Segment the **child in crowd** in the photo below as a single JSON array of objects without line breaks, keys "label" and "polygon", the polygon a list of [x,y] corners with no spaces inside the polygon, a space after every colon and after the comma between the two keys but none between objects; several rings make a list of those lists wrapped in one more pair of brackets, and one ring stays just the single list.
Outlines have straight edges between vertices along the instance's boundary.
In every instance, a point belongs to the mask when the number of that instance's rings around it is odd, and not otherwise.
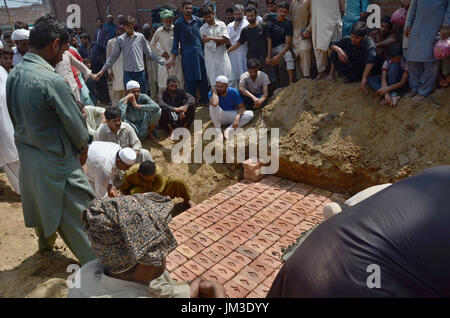
[{"label": "child in crowd", "polygon": [[381,104],[387,104],[393,106],[397,104],[400,98],[398,91],[400,89],[405,88],[408,82],[408,67],[406,62],[402,55],[403,51],[402,45],[399,43],[395,43],[388,47],[388,54],[389,58],[385,61],[382,67],[382,76],[368,77],[368,85],[374,89],[377,94],[384,96],[384,98],[381,102]]},{"label": "child in crowd", "polygon": [[0,64],[7,72],[8,74],[11,70],[12,66],[12,62],[14,53],[12,49],[9,46],[5,45],[2,51],[1,57]]},{"label": "child in crowd", "polygon": [[[94,105],[98,104],[97,103],[97,100],[96,95],[97,97],[95,86],[96,88],[96,84],[95,81],[90,78],[85,82],[85,83],[89,90],[89,95]],[[88,58],[84,58],[83,61],[84,64],[90,69],[91,69],[91,60]]]}]

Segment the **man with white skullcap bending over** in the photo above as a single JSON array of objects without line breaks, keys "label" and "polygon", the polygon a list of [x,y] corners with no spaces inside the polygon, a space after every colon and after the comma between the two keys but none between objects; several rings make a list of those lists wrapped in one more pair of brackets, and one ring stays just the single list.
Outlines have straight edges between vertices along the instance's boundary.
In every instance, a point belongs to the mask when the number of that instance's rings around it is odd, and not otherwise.
[{"label": "man with white skullcap bending over", "polygon": [[[239,91],[233,88],[228,86],[228,80],[226,76],[218,76],[216,79],[216,83],[209,94],[210,106],[210,113],[211,119],[217,131],[218,140],[222,140],[223,136],[228,139],[230,132],[237,128],[242,127],[249,123],[253,119],[254,115],[252,111],[246,111],[245,106],[240,95]],[[223,135],[221,128],[222,125],[231,125],[227,128],[226,128]]]},{"label": "man with white skullcap bending over", "polygon": [[122,149],[118,144],[110,142],[105,142],[95,141],[89,146],[86,166],[88,179],[98,199],[102,199],[108,197],[106,196],[113,197],[119,196],[119,191],[113,186],[113,178],[119,170],[128,170],[136,161],[136,152],[130,148],[126,148]]},{"label": "man with white skullcap bending over", "polygon": [[132,126],[141,140],[148,136],[154,141],[157,141],[155,137],[152,133],[154,129],[158,124],[161,117],[161,109],[157,103],[152,100],[149,96],[140,92],[140,85],[137,81],[131,80],[126,85],[126,96],[119,101],[118,107],[122,114],[122,120]]},{"label": "man with white skullcap bending over", "polygon": [[12,33],[11,38],[14,41],[16,45],[13,49],[14,53],[13,60],[13,67],[14,67],[23,60],[23,56],[28,52],[29,44],[29,39],[30,31],[25,29],[17,29]]}]

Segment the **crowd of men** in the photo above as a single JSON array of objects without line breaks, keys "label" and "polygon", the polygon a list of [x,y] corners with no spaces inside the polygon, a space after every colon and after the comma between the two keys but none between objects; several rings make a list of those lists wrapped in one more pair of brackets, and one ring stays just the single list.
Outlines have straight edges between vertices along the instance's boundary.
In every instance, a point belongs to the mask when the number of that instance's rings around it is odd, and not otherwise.
[{"label": "crowd of men", "polygon": [[[383,18],[380,29],[369,30],[366,23],[368,1],[317,0],[265,1],[269,12],[260,17],[257,0],[248,0],[246,6],[236,5],[227,12],[227,24],[217,19],[214,5],[206,4],[201,10],[201,17],[193,15],[192,1],[184,0],[181,5],[181,17],[168,8],[160,11],[162,26],[144,25],[142,34],[133,17],[120,15],[116,26],[113,16],[97,19],[97,28],[93,37],[78,28],[69,32],[64,24],[48,14],[38,19],[30,32],[24,23],[16,23],[15,33],[2,35],[0,78],[0,165],[6,173],[15,191],[21,195],[26,226],[36,228],[40,251],[52,250],[57,231],[84,267],[87,289],[80,296],[123,295],[112,291],[112,287],[133,289],[128,294],[143,296],[167,295],[224,296],[223,286],[198,279],[180,290],[168,276],[164,274],[164,258],[177,246],[168,227],[173,206],[165,196],[183,199],[186,208],[194,206],[185,180],[165,175],[155,164],[148,150],[142,148],[142,142],[148,137],[155,142],[159,141],[158,127],[171,133],[178,127],[189,128],[194,119],[197,105],[208,106],[212,123],[217,130],[216,139],[228,138],[234,129],[247,125],[277,87],[290,84],[303,77],[318,80],[335,80],[335,71],[347,82],[359,82],[366,93],[368,84],[382,97],[382,102],[394,107],[409,85],[411,97],[419,101],[433,92],[437,85],[444,87],[450,85],[449,57],[442,61],[435,60],[433,51],[437,35],[444,39],[450,35],[450,6],[448,0],[427,1],[423,0],[402,1],[404,19]],[[130,285],[124,286],[123,281],[159,284],[150,291]],[[128,221],[141,209],[142,225],[134,226]],[[131,236],[158,237],[152,244]],[[148,216],[149,207],[157,209],[159,215]],[[97,101],[113,106],[98,108]],[[113,81],[110,93],[108,86],[108,78]],[[101,280],[110,282],[99,288]],[[283,72],[288,80],[283,84]]]}]

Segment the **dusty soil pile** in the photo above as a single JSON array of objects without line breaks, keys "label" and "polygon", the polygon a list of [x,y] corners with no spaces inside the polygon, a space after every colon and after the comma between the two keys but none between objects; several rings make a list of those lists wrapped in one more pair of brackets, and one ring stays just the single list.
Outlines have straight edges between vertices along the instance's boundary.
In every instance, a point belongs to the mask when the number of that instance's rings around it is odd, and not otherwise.
[{"label": "dusty soil pile", "polygon": [[[280,165],[279,176],[344,193],[355,193],[371,185],[397,181],[430,167],[439,165],[450,164],[450,89],[438,91],[421,103],[415,103],[410,99],[402,98],[396,107],[383,106],[379,104],[380,98],[371,91],[368,95],[364,94],[358,84],[345,84],[337,82],[302,80],[281,91],[262,112],[265,126],[280,128]],[[257,128],[262,120],[260,116],[254,124]]]},{"label": "dusty soil pile", "polygon": [[[19,196],[13,192],[4,173],[0,173],[0,213],[2,220],[0,224],[0,297],[65,297],[68,292],[65,279],[71,274],[66,272],[68,265],[77,263],[76,259],[61,239],[57,239],[55,252],[43,256],[37,252],[37,238],[33,230],[24,226],[22,207]],[[210,164],[176,164],[171,161],[171,155],[172,143],[166,138],[168,134],[162,133],[161,139],[164,140],[161,146],[146,142],[143,147],[149,149],[155,161],[162,169],[165,174],[184,178],[188,185],[194,202],[200,202],[241,179],[243,173],[238,165]],[[198,108],[195,118],[203,120],[203,129],[210,124],[208,108]]]}]

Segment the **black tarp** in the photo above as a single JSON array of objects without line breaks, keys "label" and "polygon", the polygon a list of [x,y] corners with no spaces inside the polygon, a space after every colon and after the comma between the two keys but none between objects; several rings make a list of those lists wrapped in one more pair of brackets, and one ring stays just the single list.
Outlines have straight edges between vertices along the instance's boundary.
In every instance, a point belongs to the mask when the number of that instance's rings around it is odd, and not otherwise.
[{"label": "black tarp", "polygon": [[[276,278],[267,297],[431,297],[450,297],[450,166],[442,166],[425,170],[417,175],[395,184],[324,222],[318,226],[288,260]],[[379,266],[380,288],[368,288],[367,281],[374,283],[374,271],[367,268],[372,264]]]}]

